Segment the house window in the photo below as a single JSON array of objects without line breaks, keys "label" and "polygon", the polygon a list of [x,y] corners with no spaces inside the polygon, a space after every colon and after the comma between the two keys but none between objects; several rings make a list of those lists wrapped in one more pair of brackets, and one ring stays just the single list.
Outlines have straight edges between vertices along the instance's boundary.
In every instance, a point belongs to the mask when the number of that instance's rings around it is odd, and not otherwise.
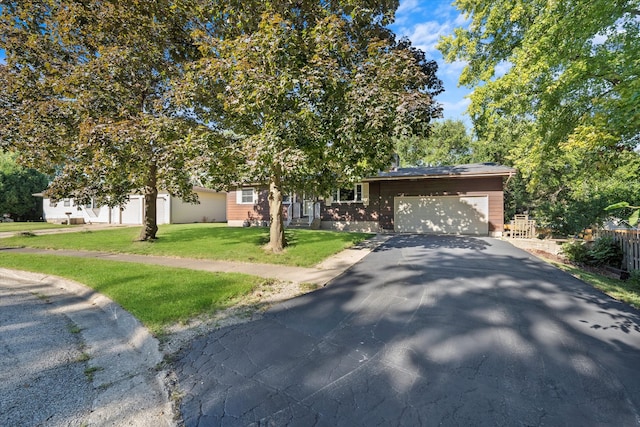
[{"label": "house window", "polygon": [[243,188],[239,190],[238,191],[238,198],[237,203],[242,204],[254,204],[255,200],[255,192],[254,188]]},{"label": "house window", "polygon": [[362,202],[363,199],[362,184],[356,184],[352,187],[341,188],[334,191],[333,200],[336,202]]},{"label": "house window", "polygon": [[292,199],[290,195],[288,194],[284,194],[283,197],[282,202],[285,204],[290,204]]},{"label": "house window", "polygon": [[71,202],[70,198],[64,198],[63,201],[63,206],[65,207],[69,207],[71,206]]}]

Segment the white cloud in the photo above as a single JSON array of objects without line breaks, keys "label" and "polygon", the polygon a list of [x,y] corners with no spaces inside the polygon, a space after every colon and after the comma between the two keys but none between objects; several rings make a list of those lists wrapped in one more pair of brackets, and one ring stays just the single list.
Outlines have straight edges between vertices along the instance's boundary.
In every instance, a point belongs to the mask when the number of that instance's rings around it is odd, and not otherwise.
[{"label": "white cloud", "polygon": [[494,72],[495,78],[499,78],[503,76],[513,67],[513,63],[512,63],[508,61],[500,61],[495,67]]},{"label": "white cloud", "polygon": [[436,21],[428,21],[426,22],[416,24],[408,34],[406,34],[412,41],[415,46],[428,53],[434,54],[432,53],[438,52],[435,45],[438,43],[441,36],[446,35],[452,32],[453,28],[450,22],[446,21],[441,23]]},{"label": "white cloud", "polygon": [[421,2],[418,0],[403,0],[396,11],[395,18],[395,23],[400,26],[405,25],[409,21],[413,20],[414,16],[422,11]]},{"label": "white cloud", "polygon": [[459,119],[464,121],[468,125],[470,122],[469,118],[466,114],[466,111],[469,106],[471,102],[470,99],[466,97],[455,102],[450,102],[445,100],[441,101],[443,109],[443,114],[444,118]]},{"label": "white cloud", "polygon": [[439,74],[445,75],[452,78],[459,78],[463,70],[468,64],[466,61],[455,61],[451,63],[443,62],[445,61],[439,61],[438,66]]},{"label": "white cloud", "polygon": [[453,25],[456,27],[466,27],[470,24],[471,20],[470,18],[466,18],[461,12],[460,15],[459,13],[455,19],[454,18]]},{"label": "white cloud", "polygon": [[418,0],[402,0],[396,12],[396,16],[403,16],[407,14],[410,14],[417,10],[421,10],[421,2]]}]

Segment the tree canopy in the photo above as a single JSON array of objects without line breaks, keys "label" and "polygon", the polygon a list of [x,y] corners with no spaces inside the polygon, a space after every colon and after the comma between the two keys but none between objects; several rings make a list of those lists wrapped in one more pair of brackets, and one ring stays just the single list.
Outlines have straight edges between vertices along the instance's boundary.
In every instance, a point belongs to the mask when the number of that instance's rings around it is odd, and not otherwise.
[{"label": "tree canopy", "polygon": [[14,220],[38,220],[41,216],[41,207],[38,199],[32,195],[43,191],[47,186],[49,178],[35,170],[22,167],[16,163],[15,154],[7,153],[0,151],[0,216],[7,215]]},{"label": "tree canopy", "polygon": [[208,153],[205,140],[191,137],[194,124],[171,107],[167,95],[171,79],[180,74],[180,65],[194,53],[185,28],[187,21],[183,11],[170,0],[147,2],[122,2],[118,1],[82,2],[69,0],[4,1],[0,14],[0,48],[6,52],[6,64],[0,64],[0,107],[4,111],[0,120],[0,145],[19,153],[21,162],[52,175],[54,179],[45,193],[52,198],[73,197],[78,204],[88,203],[92,197],[98,204],[116,206],[125,203],[132,192],[145,194],[145,224],[140,239],[154,238],[157,229],[155,213],[158,186],[188,201],[196,201],[192,190],[194,166],[201,163],[200,155]]},{"label": "tree canopy", "polygon": [[511,127],[517,129],[517,137],[508,148],[508,157],[526,179],[536,207],[551,224],[572,233],[602,215],[602,208],[619,198],[636,202],[640,196],[637,147],[640,143],[640,18],[640,3],[636,0],[575,0],[558,2],[513,0],[458,0],[455,5],[472,20],[468,29],[456,29],[455,34],[442,39],[439,46],[448,61],[464,60],[467,64],[459,83],[474,87],[469,110],[479,140],[494,141]]},{"label": "tree canopy", "polygon": [[192,33],[203,57],[186,66],[186,77],[176,92],[176,98],[202,121],[233,135],[229,158],[236,158],[235,181],[269,185],[271,224],[270,249],[280,252],[285,244],[282,215],[282,193],[296,191],[325,196],[340,183],[353,180],[387,167],[393,152],[393,136],[425,133],[431,118],[439,116],[441,108],[432,98],[443,90],[435,74],[437,66],[406,40],[396,41],[393,34],[383,26],[391,22],[397,1],[306,1],[291,2],[215,2],[205,9]]},{"label": "tree canopy", "polygon": [[427,137],[412,136],[408,137],[401,137],[396,139],[396,151],[400,158],[402,166],[433,166],[463,164],[474,161],[474,142],[465,125],[462,121],[449,119],[442,121],[436,121],[432,124],[431,129]]}]

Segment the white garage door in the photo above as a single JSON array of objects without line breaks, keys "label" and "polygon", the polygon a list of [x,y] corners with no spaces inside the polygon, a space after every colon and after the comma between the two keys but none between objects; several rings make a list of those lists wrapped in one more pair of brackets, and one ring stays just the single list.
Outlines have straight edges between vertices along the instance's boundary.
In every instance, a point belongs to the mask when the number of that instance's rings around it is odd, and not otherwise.
[{"label": "white garage door", "polygon": [[488,235],[488,196],[420,196],[410,197],[394,197],[394,228],[396,232],[442,234]]},{"label": "white garage door", "polygon": [[125,203],[124,209],[121,214],[121,224],[142,224],[142,211],[143,199],[138,196],[132,196],[126,204]]}]

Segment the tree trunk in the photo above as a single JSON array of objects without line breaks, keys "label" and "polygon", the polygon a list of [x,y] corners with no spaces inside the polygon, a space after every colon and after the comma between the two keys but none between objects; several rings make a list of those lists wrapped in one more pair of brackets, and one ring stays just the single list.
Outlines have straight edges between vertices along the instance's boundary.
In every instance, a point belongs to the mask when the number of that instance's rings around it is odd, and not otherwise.
[{"label": "tree trunk", "polygon": [[271,178],[269,190],[270,231],[270,240],[267,248],[276,253],[281,253],[286,245],[282,207],[283,196],[281,188],[281,174],[279,170],[276,171]]},{"label": "tree trunk", "polygon": [[144,219],[144,224],[139,237],[139,241],[155,240],[158,228],[157,223],[157,196],[158,192],[157,187],[157,167],[154,162],[150,167],[149,174],[144,191],[145,200]]}]

